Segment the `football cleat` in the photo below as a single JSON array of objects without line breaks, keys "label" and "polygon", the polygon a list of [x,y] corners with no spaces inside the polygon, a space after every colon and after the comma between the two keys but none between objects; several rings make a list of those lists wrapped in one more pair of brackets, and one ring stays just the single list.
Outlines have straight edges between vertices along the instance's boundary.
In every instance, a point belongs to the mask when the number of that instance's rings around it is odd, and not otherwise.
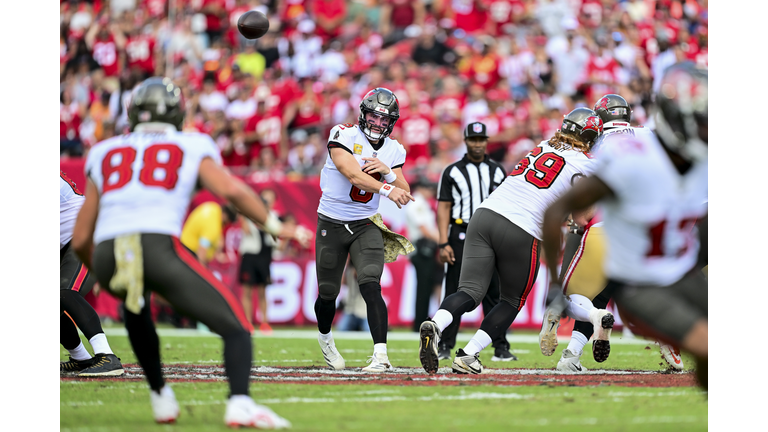
[{"label": "football cleat", "polygon": [[434,374],[437,372],[439,363],[438,344],[441,333],[434,321],[428,320],[421,324],[419,333],[420,335],[419,358],[426,372],[430,374]]},{"label": "football cleat", "polygon": [[454,373],[465,374],[482,374],[483,368],[479,358],[479,353],[474,355],[467,355],[462,348],[456,352],[456,356],[452,364],[452,369]]},{"label": "football cleat", "polygon": [[60,362],[60,373],[72,373],[79,372],[86,369],[91,366],[95,363],[96,359],[94,356],[89,359],[84,360],[80,360],[72,359],[70,355],[70,360],[65,362]]},{"label": "football cleat", "polygon": [[679,351],[678,349],[670,345],[660,343],[659,346],[662,359],[664,359],[668,366],[668,369],[671,370],[681,371],[685,368]]},{"label": "football cleat", "polygon": [[539,337],[540,349],[543,355],[550,356],[554,353],[558,345],[557,332],[561,316],[555,313],[548,307],[545,312]]},{"label": "football cleat", "polygon": [[318,335],[318,340],[325,360],[329,367],[334,370],[341,370],[345,368],[345,361],[336,348],[333,339],[327,342],[322,340],[323,339]]},{"label": "football cleat", "polygon": [[120,361],[120,359],[113,354],[98,353],[93,357],[94,362],[91,366],[85,369],[78,374],[78,376],[87,377],[112,376],[119,376],[124,374],[124,370]]},{"label": "football cleat", "polygon": [[450,349],[446,345],[440,344],[438,348],[438,359],[439,361],[451,359],[451,354]]},{"label": "football cleat", "polygon": [[510,352],[508,343],[503,343],[496,347],[495,348],[494,355],[491,359],[491,361],[515,361],[519,359],[516,356]]},{"label": "football cleat", "polygon": [[389,362],[387,354],[381,353],[374,353],[366,362],[370,364],[362,369],[363,371],[376,373],[385,372],[393,368]]},{"label": "football cleat", "polygon": [[150,397],[154,418],[157,423],[165,424],[174,423],[178,417],[180,410],[173,391],[167,384],[158,391],[160,392],[150,391]]},{"label": "football cleat", "polygon": [[604,309],[598,309],[590,313],[590,317],[594,327],[593,355],[595,362],[604,362],[609,357],[610,351],[610,344],[609,339],[614,323],[614,316],[608,311]]},{"label": "football cleat", "polygon": [[556,368],[558,371],[569,372],[586,372],[588,369],[580,364],[580,355],[576,355],[570,349],[565,349],[562,353],[561,359],[559,361]]},{"label": "football cleat", "polygon": [[270,408],[255,403],[250,397],[243,395],[233,396],[228,400],[224,419],[226,425],[231,428],[246,427],[252,427],[258,429],[287,429],[291,427],[291,423],[287,420],[274,413]]}]

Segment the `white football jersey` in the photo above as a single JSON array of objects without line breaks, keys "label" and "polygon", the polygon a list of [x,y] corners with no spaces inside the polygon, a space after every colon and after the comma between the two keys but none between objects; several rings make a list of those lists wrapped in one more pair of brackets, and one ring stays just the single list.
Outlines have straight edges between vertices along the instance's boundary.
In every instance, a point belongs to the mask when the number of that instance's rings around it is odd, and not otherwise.
[{"label": "white football jersey", "polygon": [[575,150],[558,150],[550,146],[548,141],[542,141],[537,147],[521,160],[503,182],[479,207],[489,209],[505,217],[540,241],[542,239],[543,214],[551,204],[572,187],[574,180],[581,176],[586,176],[592,173],[596,165],[592,155]]},{"label": "white football jersey", "polygon": [[[591,153],[597,157],[599,155],[599,151],[608,136],[623,135],[635,137],[641,139],[646,136],[652,136],[653,132],[650,128],[643,127],[619,126],[621,127],[613,127],[605,129],[603,133],[598,137],[591,149]],[[602,218],[599,212],[598,212],[591,221],[589,226],[594,227],[600,227],[603,225]]]},{"label": "white football jersey", "polygon": [[95,145],[89,153],[85,167],[87,176],[94,182],[100,194],[100,207],[94,235],[95,244],[114,238],[119,235],[138,232],[163,234],[179,236],[189,203],[197,184],[200,163],[206,157],[210,157],[219,164],[221,160],[220,153],[210,136],[196,133],[169,131],[162,133],[137,132],[111,138]]},{"label": "white football jersey", "polygon": [[77,216],[84,201],[84,197],[82,193],[72,181],[64,174],[60,170],[60,251],[72,239],[73,231]]},{"label": "white football jersey", "polygon": [[708,169],[706,160],[691,167],[685,175],[681,176],[652,132],[641,137],[624,134],[609,137],[597,155],[598,165],[594,175],[610,187],[616,196],[600,203],[604,229],[608,239],[608,252],[605,266],[607,277],[628,283],[643,285],[665,286],[674,283],[695,266],[699,249],[698,233],[695,227],[696,220],[707,214],[706,204],[708,192]]},{"label": "white football jersey", "polygon": [[[386,137],[384,143],[378,150],[374,148],[360,129],[358,125],[345,124],[335,126],[331,129],[328,142],[329,150],[321,175],[320,183],[322,194],[319,204],[318,213],[339,220],[348,221],[365,219],[377,213],[381,196],[377,193],[366,192],[352,186],[349,180],[336,167],[330,155],[330,147],[340,147],[350,152],[362,167],[364,164],[363,157],[375,157],[389,167],[394,168],[402,167],[405,161],[406,152],[403,146],[397,141]],[[381,181],[382,176],[377,172],[373,177]]]}]

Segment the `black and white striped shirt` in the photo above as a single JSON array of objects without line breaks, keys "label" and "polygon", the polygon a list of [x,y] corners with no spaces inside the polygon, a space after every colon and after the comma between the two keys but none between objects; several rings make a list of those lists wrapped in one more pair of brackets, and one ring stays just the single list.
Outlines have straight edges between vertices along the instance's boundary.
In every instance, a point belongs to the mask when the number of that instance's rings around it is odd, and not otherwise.
[{"label": "black and white striped shirt", "polygon": [[462,159],[446,167],[442,174],[438,189],[438,200],[451,202],[452,206],[450,215],[452,223],[464,224],[468,223],[471,217],[482,201],[486,199],[505,179],[506,173],[501,165],[486,155],[483,161],[477,164],[471,162],[466,154]]}]

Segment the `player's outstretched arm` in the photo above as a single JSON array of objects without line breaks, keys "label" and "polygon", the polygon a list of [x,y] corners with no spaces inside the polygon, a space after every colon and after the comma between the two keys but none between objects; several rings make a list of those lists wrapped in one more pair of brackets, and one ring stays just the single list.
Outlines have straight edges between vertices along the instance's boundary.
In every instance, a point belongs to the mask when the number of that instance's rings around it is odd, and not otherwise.
[{"label": "player's outstretched arm", "polygon": [[93,243],[93,235],[98,214],[100,197],[97,188],[92,180],[88,179],[86,187],[85,199],[83,205],[80,210],[73,231],[73,236],[71,240],[71,246],[80,260],[82,261],[87,268],[91,269],[91,258],[94,246]]},{"label": "player's outstretched arm", "polygon": [[300,226],[293,227],[282,224],[276,216],[269,213],[262,201],[253,190],[240,180],[230,175],[226,170],[211,159],[207,157],[200,162],[199,177],[203,186],[215,194],[232,203],[240,213],[252,220],[260,226],[268,233],[276,237],[291,238],[295,239],[305,247],[312,238],[312,233],[305,228]]}]

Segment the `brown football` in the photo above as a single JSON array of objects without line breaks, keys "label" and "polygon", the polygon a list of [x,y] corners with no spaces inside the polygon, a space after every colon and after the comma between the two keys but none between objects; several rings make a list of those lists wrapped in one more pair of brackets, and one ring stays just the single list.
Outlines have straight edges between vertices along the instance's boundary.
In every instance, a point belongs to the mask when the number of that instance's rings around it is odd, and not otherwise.
[{"label": "brown football", "polygon": [[264,14],[258,11],[252,10],[242,14],[238,20],[237,27],[240,33],[247,39],[257,39],[266,34],[269,28],[269,20]]}]

